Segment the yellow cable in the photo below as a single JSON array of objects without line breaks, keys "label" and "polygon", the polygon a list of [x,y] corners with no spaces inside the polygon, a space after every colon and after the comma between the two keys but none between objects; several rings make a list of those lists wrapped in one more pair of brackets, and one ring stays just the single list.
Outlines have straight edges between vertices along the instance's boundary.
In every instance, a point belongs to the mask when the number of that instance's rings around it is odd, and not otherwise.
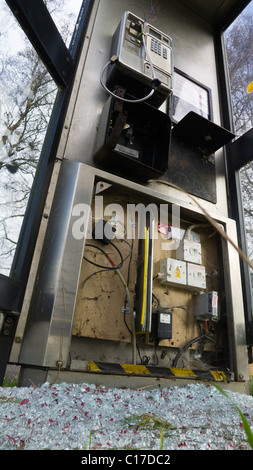
[{"label": "yellow cable", "polygon": [[145,243],[144,262],[144,266],[143,285],[143,293],[142,308],[141,321],[141,325],[143,325],[144,321],[145,312],[146,304],[146,296],[147,278],[147,267],[148,249],[148,244],[147,231],[147,227],[144,228],[145,234]]}]

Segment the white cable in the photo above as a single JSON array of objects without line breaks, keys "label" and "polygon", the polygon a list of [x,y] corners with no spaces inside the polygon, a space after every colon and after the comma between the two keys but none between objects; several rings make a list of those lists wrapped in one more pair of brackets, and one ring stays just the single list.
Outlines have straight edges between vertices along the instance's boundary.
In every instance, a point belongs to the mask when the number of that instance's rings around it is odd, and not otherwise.
[{"label": "white cable", "polygon": [[[143,102],[147,100],[154,94],[155,88],[152,88],[152,89],[148,95],[142,98],[132,100],[117,96],[117,95],[110,90],[108,88],[105,84],[103,78],[104,73],[108,66],[113,63],[116,62],[117,58],[116,56],[113,56],[103,67],[100,74],[100,82],[102,86],[110,95],[119,100],[122,101],[130,103],[138,103]],[[147,49],[145,42],[144,35],[142,32],[142,41],[144,48],[145,53],[147,57],[151,68],[152,74],[152,79],[154,82],[155,78],[155,73],[154,68]]]}]

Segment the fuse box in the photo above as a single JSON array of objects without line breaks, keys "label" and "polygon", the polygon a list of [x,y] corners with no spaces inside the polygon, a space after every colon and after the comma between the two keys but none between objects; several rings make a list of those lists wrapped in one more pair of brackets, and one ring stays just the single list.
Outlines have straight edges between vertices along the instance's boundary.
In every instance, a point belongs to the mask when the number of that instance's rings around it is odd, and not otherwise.
[{"label": "fuse box", "polygon": [[185,261],[193,263],[200,264],[202,263],[201,244],[194,241],[189,240],[185,239],[186,240],[183,240],[179,247],[177,251],[177,257]]},{"label": "fuse box", "polygon": [[165,258],[160,261],[160,271],[158,275],[161,284],[168,284],[178,286],[187,287],[191,289],[202,290],[206,289],[206,274],[205,267],[200,265],[183,261],[173,259],[169,258]]},{"label": "fuse box", "polygon": [[160,268],[159,279],[162,284],[168,284],[180,286],[186,286],[187,282],[186,262],[184,262],[169,258],[165,258],[160,261]]},{"label": "fuse box", "polygon": [[201,289],[201,290],[206,288],[206,275],[205,268],[206,267],[191,263],[187,263],[187,284],[189,288]]}]

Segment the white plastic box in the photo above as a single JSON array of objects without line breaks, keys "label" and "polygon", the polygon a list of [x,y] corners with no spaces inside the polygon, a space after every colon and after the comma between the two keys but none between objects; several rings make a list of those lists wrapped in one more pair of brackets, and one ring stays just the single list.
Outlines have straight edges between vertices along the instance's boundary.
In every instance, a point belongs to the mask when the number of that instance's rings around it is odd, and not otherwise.
[{"label": "white plastic box", "polygon": [[187,271],[185,262],[169,258],[165,258],[160,261],[160,268],[159,279],[162,284],[167,284],[179,286],[186,286],[187,282]]},{"label": "white plastic box", "polygon": [[206,276],[205,267],[200,265],[191,263],[187,263],[187,284],[190,288],[194,288],[202,290],[206,289]]},{"label": "white plastic box", "polygon": [[194,241],[189,240],[185,239],[186,240],[183,240],[179,247],[177,251],[177,257],[182,260],[188,262],[199,264],[203,263],[202,262],[201,244]]}]

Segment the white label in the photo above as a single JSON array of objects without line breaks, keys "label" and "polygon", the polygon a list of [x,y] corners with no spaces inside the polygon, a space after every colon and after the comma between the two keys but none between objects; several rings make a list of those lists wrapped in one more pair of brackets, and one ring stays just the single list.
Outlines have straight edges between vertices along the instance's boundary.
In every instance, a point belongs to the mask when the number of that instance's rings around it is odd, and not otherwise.
[{"label": "white label", "polygon": [[119,144],[117,144],[115,148],[115,150],[126,155],[136,158],[139,158],[139,151],[138,151],[134,149],[129,148]]},{"label": "white label", "polygon": [[171,322],[171,316],[170,314],[162,313],[160,315],[160,321],[161,323],[170,324]]}]

